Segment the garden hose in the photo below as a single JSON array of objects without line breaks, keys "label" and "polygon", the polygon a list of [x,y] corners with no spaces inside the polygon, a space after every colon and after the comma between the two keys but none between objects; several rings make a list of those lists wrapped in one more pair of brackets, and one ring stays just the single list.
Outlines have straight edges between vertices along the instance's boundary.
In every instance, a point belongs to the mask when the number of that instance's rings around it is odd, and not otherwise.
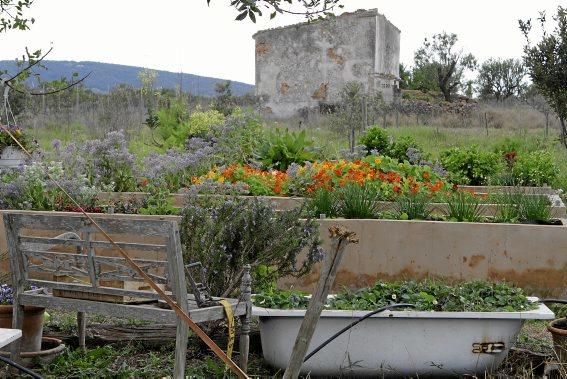
[{"label": "garden hose", "polygon": [[27,374],[31,376],[32,378],[37,379],[43,379],[41,376],[32,371],[25,367],[24,367],[10,359],[2,356],[0,356],[0,361],[2,361],[9,365],[10,365]]},{"label": "garden hose", "polygon": [[567,306],[567,299],[542,299],[538,301],[541,303],[551,303],[562,304],[566,304]]},{"label": "garden hose", "polygon": [[354,321],[342,329],[326,340],[308,354],[306,356],[303,361],[304,363],[308,360],[314,355],[335,339],[347,331],[366,319],[376,314],[380,313],[384,311],[393,309],[398,308],[413,308],[417,307],[413,304],[395,304],[383,307],[376,310],[368,313]]}]

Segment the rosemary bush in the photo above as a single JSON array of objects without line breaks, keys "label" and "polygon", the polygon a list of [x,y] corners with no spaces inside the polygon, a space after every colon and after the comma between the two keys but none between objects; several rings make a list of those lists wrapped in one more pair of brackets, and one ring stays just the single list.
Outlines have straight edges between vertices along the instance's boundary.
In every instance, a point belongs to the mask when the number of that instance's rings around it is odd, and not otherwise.
[{"label": "rosemary bush", "polygon": [[[319,246],[318,224],[310,219],[304,220],[300,219],[302,209],[277,212],[270,203],[256,198],[246,199],[230,196],[200,196],[190,193],[185,206],[182,211],[181,238],[184,251],[184,259],[186,263],[200,261],[206,270],[206,282],[214,295],[229,296],[237,287],[242,275],[242,269],[245,264],[252,264],[253,283],[255,291],[272,286],[279,277],[288,276],[301,276],[309,272],[313,264],[321,258],[322,252]],[[306,247],[309,251],[305,260],[298,264],[298,256]]]}]

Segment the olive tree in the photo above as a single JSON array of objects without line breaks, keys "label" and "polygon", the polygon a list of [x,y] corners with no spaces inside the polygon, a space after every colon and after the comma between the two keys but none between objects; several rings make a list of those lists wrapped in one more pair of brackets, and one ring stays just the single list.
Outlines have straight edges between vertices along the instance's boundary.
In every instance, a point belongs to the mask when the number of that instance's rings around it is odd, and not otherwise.
[{"label": "olive tree", "polygon": [[493,98],[498,102],[503,101],[513,96],[519,97],[526,89],[526,84],[524,83],[525,73],[525,69],[522,61],[517,59],[497,59],[491,58],[483,63],[479,70],[479,74],[477,78],[477,85],[481,97],[487,99]]},{"label": "olive tree", "polygon": [[520,28],[526,39],[526,44],[524,48],[524,62],[531,79],[539,91],[546,99],[559,118],[561,127],[560,140],[567,149],[567,127],[566,123],[567,113],[567,71],[564,66],[567,61],[567,8],[559,6],[556,14],[553,18],[556,23],[555,29],[551,32],[546,31],[546,14],[541,12],[538,20],[542,30],[542,36],[540,42],[534,43],[530,40],[530,34],[532,27],[531,20],[524,21],[520,20]]},{"label": "olive tree", "polygon": [[423,76],[422,80],[425,86],[429,87],[434,83],[442,93],[446,101],[451,101],[455,93],[460,90],[463,85],[464,72],[467,70],[474,70],[476,67],[476,58],[471,54],[466,54],[461,50],[457,49],[456,45],[458,40],[457,34],[444,32],[439,34],[435,34],[430,41],[426,38],[422,47],[415,52],[414,61],[415,61],[414,76],[414,81],[417,75]]}]

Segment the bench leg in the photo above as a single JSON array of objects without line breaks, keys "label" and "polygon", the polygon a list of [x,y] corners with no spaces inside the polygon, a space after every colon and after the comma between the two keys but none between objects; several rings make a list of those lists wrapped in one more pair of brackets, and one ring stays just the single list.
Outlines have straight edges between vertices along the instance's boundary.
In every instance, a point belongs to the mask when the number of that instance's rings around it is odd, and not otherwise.
[{"label": "bench leg", "polygon": [[[18,329],[22,330],[23,325],[24,311],[24,306],[19,305],[16,299],[16,296],[14,296],[13,312],[12,329]],[[10,348],[11,358],[15,363],[21,364],[20,352],[21,348],[21,338],[20,338],[10,344]]]},{"label": "bench leg", "polygon": [[240,316],[241,324],[241,330],[239,338],[239,348],[240,352],[239,361],[239,365],[243,372],[247,372],[248,358],[249,354],[250,336],[249,338],[250,328],[250,319],[248,315]]},{"label": "bench leg", "polygon": [[240,317],[241,325],[241,330],[239,338],[239,347],[240,351],[239,364],[242,371],[247,372],[250,338],[249,336],[250,332],[250,326],[252,313],[251,292],[251,287],[252,281],[250,273],[251,269],[251,265],[245,265],[241,284],[241,300],[246,303],[246,314]]},{"label": "bench leg", "polygon": [[86,349],[86,335],[87,317],[85,312],[78,312],[77,315],[77,322],[78,338],[79,346],[84,352]]},{"label": "bench leg", "polygon": [[186,355],[187,349],[188,331],[188,327],[186,323],[182,320],[178,319],[177,325],[176,340],[175,360],[174,367],[174,372],[173,379],[184,379],[185,375]]}]

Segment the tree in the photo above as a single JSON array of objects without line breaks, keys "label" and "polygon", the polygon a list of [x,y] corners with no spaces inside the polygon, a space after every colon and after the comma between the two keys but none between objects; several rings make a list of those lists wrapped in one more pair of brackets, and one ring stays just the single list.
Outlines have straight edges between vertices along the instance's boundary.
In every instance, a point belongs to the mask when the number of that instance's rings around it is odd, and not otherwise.
[{"label": "tree", "polygon": [[[278,14],[287,14],[304,15],[308,20],[312,20],[317,17],[330,16],[335,8],[343,8],[343,5],[339,4],[342,0],[232,0],[230,5],[238,11],[236,19],[239,21],[248,18],[255,23],[257,17],[263,16],[262,8],[269,13],[272,20]],[[207,4],[210,4],[211,0],[207,0]],[[284,5],[288,9],[283,9]]]},{"label": "tree", "polygon": [[552,33],[546,32],[546,16],[544,12],[540,13],[539,21],[542,31],[542,36],[540,41],[532,45],[530,38],[530,34],[532,27],[531,20],[519,21],[520,28],[526,39],[526,44],[524,48],[524,63],[533,82],[539,91],[546,99],[559,118],[561,126],[560,140],[567,149],[567,127],[565,121],[567,117],[567,71],[566,67],[567,57],[567,8],[559,6],[556,14],[553,18],[557,24]]},{"label": "tree", "polygon": [[525,90],[526,86],[524,82],[525,70],[523,63],[517,59],[495,59],[491,58],[483,63],[480,68],[477,80],[478,89],[481,97],[486,99],[493,98],[498,102],[503,101],[513,96],[519,97]]},{"label": "tree", "polygon": [[236,102],[235,98],[232,93],[231,86],[231,81],[224,81],[222,82],[217,82],[215,85],[215,92],[217,96],[213,102],[212,108],[223,114],[225,116],[229,116],[234,110],[236,106]]},{"label": "tree", "polygon": [[[474,70],[476,66],[476,60],[472,54],[463,54],[462,50],[455,50],[458,39],[456,34],[444,33],[433,35],[431,42],[426,38],[422,47],[415,52],[415,56],[414,81],[418,79],[426,87],[431,87],[432,83],[436,84],[438,88],[443,94],[446,101],[451,101],[454,94],[461,89],[463,77],[465,70]],[[416,73],[423,77],[416,78]]]},{"label": "tree", "polygon": [[522,100],[531,107],[541,113],[542,113],[545,118],[545,135],[547,138],[551,116],[554,111],[550,106],[548,102],[539,92],[536,86],[532,84],[526,90],[522,95]]},{"label": "tree", "polygon": [[29,29],[29,25],[36,21],[32,18],[27,18],[24,12],[28,10],[34,0],[21,0],[17,1],[11,0],[0,0],[0,33],[13,29],[21,30],[25,30]]}]

